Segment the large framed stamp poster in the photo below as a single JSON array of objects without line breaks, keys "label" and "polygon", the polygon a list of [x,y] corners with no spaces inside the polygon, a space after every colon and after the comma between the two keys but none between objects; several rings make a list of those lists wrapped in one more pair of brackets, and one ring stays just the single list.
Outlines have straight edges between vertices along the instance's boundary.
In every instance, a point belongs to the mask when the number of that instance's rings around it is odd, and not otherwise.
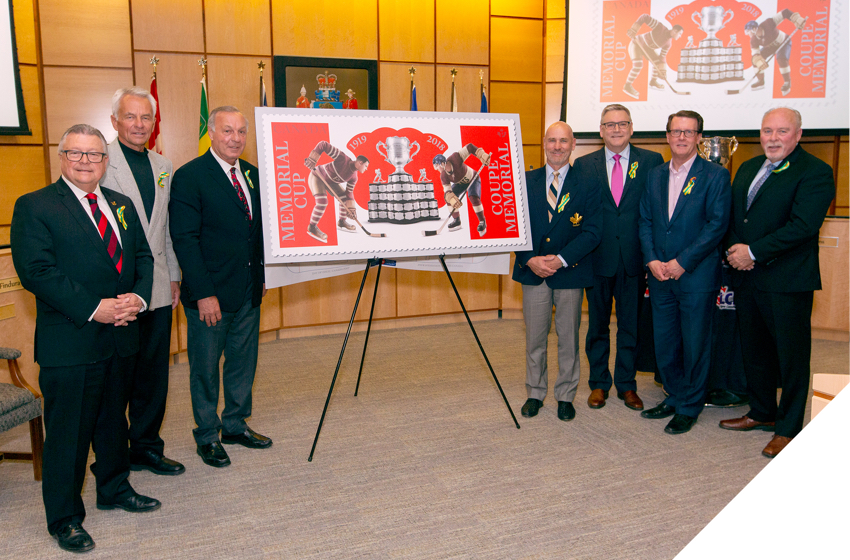
[{"label": "large framed stamp poster", "polygon": [[317,262],[371,258],[498,253],[531,249],[519,115],[499,114],[377,111],[336,111],[276,108],[256,108],[257,135],[266,263]]}]

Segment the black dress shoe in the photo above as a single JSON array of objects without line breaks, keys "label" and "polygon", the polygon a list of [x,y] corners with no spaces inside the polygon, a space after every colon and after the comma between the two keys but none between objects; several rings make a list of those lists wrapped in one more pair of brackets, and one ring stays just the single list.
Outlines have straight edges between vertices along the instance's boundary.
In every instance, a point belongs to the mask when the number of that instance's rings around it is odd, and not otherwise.
[{"label": "black dress shoe", "polygon": [[721,407],[728,408],[742,406],[749,403],[749,395],[738,393],[724,389],[716,389],[709,391],[706,400],[705,407]]},{"label": "black dress shoe", "polygon": [[698,419],[682,414],[675,414],[664,430],[667,434],[680,434],[688,432],[694,426]]},{"label": "black dress shoe", "polygon": [[52,536],[57,540],[59,546],[64,550],[77,553],[87,552],[95,548],[95,543],[91,537],[80,523],[71,523],[56,531]]},{"label": "black dress shoe", "polygon": [[567,421],[571,420],[575,418],[576,410],[571,402],[558,401],[558,418],[563,421]]},{"label": "black dress shoe", "polygon": [[185,467],[180,463],[167,458],[153,450],[144,450],[140,452],[130,452],[130,468],[134,471],[139,471],[145,469],[159,475],[177,475],[181,474],[185,471]]},{"label": "black dress shoe", "polygon": [[231,462],[226,452],[220,442],[216,441],[209,444],[197,445],[197,452],[204,462],[209,465],[215,467],[225,467],[231,464]]},{"label": "black dress shoe", "polygon": [[657,406],[653,408],[641,412],[641,416],[644,418],[653,419],[661,419],[666,418],[675,414],[675,408],[664,403],[662,403]]},{"label": "black dress shoe", "polygon": [[137,513],[155,511],[161,507],[161,502],[155,499],[135,493],[128,497],[112,503],[106,503],[98,501],[96,505],[98,509],[103,510],[122,509],[128,512]]},{"label": "black dress shoe", "polygon": [[228,435],[222,434],[221,438],[221,442],[227,444],[238,444],[250,448],[260,449],[270,447],[273,443],[271,439],[255,432],[247,426],[246,429],[243,433],[236,435]]},{"label": "black dress shoe", "polygon": [[522,416],[528,418],[536,416],[543,404],[541,400],[529,398],[523,406],[521,410]]}]

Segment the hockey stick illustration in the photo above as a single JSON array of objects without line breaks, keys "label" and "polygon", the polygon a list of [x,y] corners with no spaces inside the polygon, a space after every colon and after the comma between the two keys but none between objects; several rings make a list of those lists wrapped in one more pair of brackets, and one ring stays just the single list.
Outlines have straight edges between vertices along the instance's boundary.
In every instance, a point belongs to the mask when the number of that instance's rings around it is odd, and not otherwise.
[{"label": "hockey stick illustration", "polygon": [[[765,60],[765,64],[775,57],[775,56],[791,39],[799,29],[796,26],[794,30],[776,50],[773,54],[772,54]],[[737,90],[726,90],[726,94],[733,95],[738,94],[745,89],[763,72],[757,71],[756,72],[751,79],[741,88]],[[803,28],[807,22],[808,18],[807,16],[804,20]]]},{"label": "hockey stick illustration", "polygon": [[[361,223],[358,219],[356,215],[349,214],[347,217],[349,217],[354,220],[363,231],[365,233],[369,236],[375,238],[386,238],[386,233],[370,233]],[[326,190],[331,193],[334,198],[341,204],[343,208],[346,208],[344,203],[340,197],[330,188],[326,186]]]},{"label": "hockey stick illustration", "polygon": [[[632,43],[637,47],[640,52],[655,68],[659,75],[665,75],[666,77],[666,72],[662,72],[654,60],[648,56],[646,52],[640,44],[634,39],[632,39]],[[666,78],[667,77],[661,78],[666,82],[668,86],[673,93],[679,95],[691,95],[691,92],[680,92],[675,89]]]},{"label": "hockey stick illustration", "polygon": [[[440,227],[436,230],[426,230],[422,231],[422,236],[432,236],[439,235],[449,222],[452,216],[453,211],[450,211],[449,214]],[[482,163],[481,167],[476,172],[473,177],[470,181],[468,186],[459,198],[461,202],[466,195],[469,189],[478,177],[480,173],[486,166]],[[489,153],[488,156],[492,156]]]}]

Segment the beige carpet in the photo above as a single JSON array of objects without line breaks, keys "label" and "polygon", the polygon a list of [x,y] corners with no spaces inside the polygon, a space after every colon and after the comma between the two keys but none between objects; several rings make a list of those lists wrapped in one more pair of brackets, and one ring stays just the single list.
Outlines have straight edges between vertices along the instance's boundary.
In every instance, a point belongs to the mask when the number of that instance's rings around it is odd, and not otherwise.
[{"label": "beige carpet", "polygon": [[[647,421],[614,398],[600,411],[587,408],[587,365],[584,359],[574,422],[559,422],[551,395],[536,419],[522,419],[519,411],[525,399],[523,323],[514,319],[477,323],[479,335],[522,428],[516,430],[466,324],[372,332],[359,397],[353,397],[364,333],[352,335],[313,462],[306,462],[343,339],[342,335],[278,341],[262,345],[250,426],[275,440],[271,450],[253,450],[227,445],[233,466],[219,470],[204,465],[194,451],[187,365],[173,366],[167,416],[163,430],[167,455],[186,464],[186,474],[164,478],[145,471],[130,475],[135,490],[162,500],[162,509],[145,515],[95,509],[94,478],[89,474],[83,496],[89,514],[84,525],[98,543],[88,558],[130,559],[389,558],[498,558],[671,559],[769,462],[759,454],[771,436],[764,432],[734,433],[718,429],[717,422],[748,409],[706,409],[692,432],[675,437],[662,433],[666,421]],[[33,482],[30,463],[8,461],[0,464],[0,559],[68,558],[46,533],[40,483]],[[848,372],[848,343],[814,341],[813,372]],[[664,397],[648,373],[638,375],[638,392],[650,407]],[[0,448],[28,446],[26,429],[0,435]],[[550,369],[555,368],[554,334],[550,340]]]}]

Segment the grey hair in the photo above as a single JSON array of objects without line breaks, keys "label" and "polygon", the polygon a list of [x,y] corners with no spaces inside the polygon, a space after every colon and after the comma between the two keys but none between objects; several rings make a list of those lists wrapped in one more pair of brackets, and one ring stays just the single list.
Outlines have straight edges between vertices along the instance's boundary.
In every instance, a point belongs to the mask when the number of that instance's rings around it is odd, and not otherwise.
[{"label": "grey hair", "polygon": [[244,118],[246,125],[248,129],[249,125],[247,118],[242,114],[240,110],[234,106],[221,106],[212,110],[209,115],[207,123],[207,126],[210,131],[215,131],[215,124],[216,116],[220,113],[237,113]]},{"label": "grey hair", "polygon": [[67,136],[71,134],[75,134],[87,136],[95,136],[99,138],[103,145],[103,152],[108,153],[107,143],[104,136],[99,129],[87,124],[76,124],[67,129],[62,136],[59,142],[58,149],[58,154],[63,151],[65,141]]},{"label": "grey hair", "polygon": [[631,120],[631,115],[629,109],[623,105],[619,104],[610,104],[604,108],[600,117],[600,124],[604,117],[608,112],[615,111],[623,111],[627,113]]},{"label": "grey hair", "polygon": [[794,117],[795,124],[797,129],[802,129],[802,118],[801,113],[797,110],[790,107],[775,107],[777,108],[772,108],[765,112],[763,116],[762,122],[767,118],[769,114],[773,112],[778,110],[783,109],[787,110],[793,113]]},{"label": "grey hair", "polygon": [[152,108],[152,113],[155,117],[157,109],[157,104],[155,99],[149,91],[143,88],[136,86],[123,88],[116,91],[112,98],[112,116],[118,119],[119,115],[120,102],[124,97],[129,95],[148,100]]}]

